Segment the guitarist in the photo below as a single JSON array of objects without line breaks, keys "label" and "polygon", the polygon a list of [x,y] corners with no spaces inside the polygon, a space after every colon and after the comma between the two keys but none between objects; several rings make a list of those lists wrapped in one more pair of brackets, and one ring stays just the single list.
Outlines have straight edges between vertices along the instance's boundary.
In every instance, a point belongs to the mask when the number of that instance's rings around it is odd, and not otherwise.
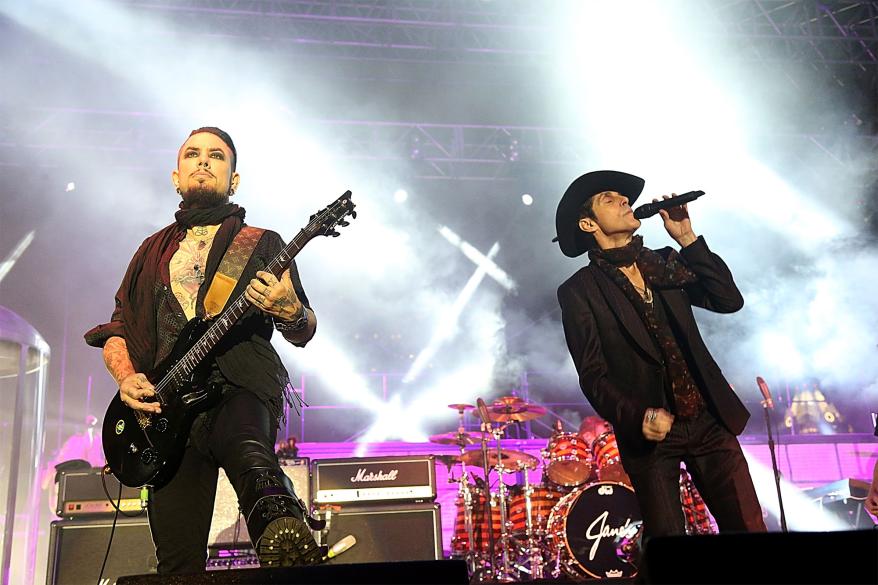
[{"label": "guitarist", "polygon": [[[249,257],[229,299],[243,294],[258,310],[250,309],[219,343],[210,362],[209,384],[216,390],[217,402],[195,418],[179,469],[168,484],[151,492],[148,513],[160,574],[204,572],[219,466],[225,470],[235,490],[252,540],[263,566],[286,566],[316,563],[321,558],[307,524],[307,511],[280,467],[273,449],[285,402],[294,398],[287,371],[269,341],[275,328],[288,342],[302,348],[315,334],[316,319],[303,290],[294,261],[279,280],[263,268],[285,246],[279,234],[264,230]],[[146,239],[136,251],[115,298],[115,308],[109,323],[99,325],[85,334],[87,344],[102,348],[106,367],[118,385],[122,402],[131,408],[150,413],[161,413],[154,389],[144,373],[154,370],[169,354],[186,323],[195,317],[205,318],[205,296],[227,249],[244,224],[245,210],[229,201],[238,187],[241,176],[235,171],[237,155],[231,136],[219,128],[205,127],[194,130],[179,150],[176,169],[170,175],[181,200],[174,222]],[[264,533],[275,538],[273,551],[261,541]]]}]

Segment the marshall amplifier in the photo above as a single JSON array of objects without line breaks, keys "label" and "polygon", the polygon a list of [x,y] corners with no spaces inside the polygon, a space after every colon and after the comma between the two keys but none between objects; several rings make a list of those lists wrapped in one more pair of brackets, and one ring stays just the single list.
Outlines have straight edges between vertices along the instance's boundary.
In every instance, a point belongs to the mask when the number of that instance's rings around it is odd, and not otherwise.
[{"label": "marshall amplifier", "polygon": [[336,459],[315,460],[313,464],[313,488],[314,504],[387,501],[418,501],[435,500],[437,494],[434,456],[414,456]]},{"label": "marshall amplifier", "polygon": [[[102,480],[100,467],[81,470],[59,472],[58,496],[55,511],[58,516],[69,517],[107,514],[112,515],[115,511],[104,490],[102,481],[106,482],[107,490],[115,503],[119,495],[119,481],[111,474],[107,474]],[[135,512],[142,509],[139,489],[123,486],[119,506],[124,512]]]}]

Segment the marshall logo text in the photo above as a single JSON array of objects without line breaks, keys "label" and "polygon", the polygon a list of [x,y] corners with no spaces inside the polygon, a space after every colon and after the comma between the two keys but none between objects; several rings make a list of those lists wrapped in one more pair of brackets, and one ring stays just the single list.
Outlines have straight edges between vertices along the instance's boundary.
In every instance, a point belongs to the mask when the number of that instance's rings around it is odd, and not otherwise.
[{"label": "marshall logo text", "polygon": [[378,472],[367,472],[365,468],[359,468],[355,476],[351,477],[351,483],[366,482],[375,482],[396,481],[399,472],[396,468],[384,474],[380,469]]}]

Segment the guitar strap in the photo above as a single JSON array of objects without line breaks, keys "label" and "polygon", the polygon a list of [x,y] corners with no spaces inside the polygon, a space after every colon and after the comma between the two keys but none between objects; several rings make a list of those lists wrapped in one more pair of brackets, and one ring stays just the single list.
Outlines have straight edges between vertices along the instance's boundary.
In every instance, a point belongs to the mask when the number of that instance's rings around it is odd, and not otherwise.
[{"label": "guitar strap", "polygon": [[205,317],[209,318],[217,315],[222,312],[254,250],[265,231],[264,229],[248,226],[244,226],[234,238],[226,251],[212,280],[204,301]]}]

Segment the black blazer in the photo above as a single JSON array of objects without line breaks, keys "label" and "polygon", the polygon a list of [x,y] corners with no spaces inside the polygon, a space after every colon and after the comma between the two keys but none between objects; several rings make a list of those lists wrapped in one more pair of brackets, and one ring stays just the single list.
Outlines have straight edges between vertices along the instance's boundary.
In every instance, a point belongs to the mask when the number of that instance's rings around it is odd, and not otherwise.
[{"label": "black blazer", "polygon": [[[559,287],[558,292],[566,341],[578,373],[581,389],[597,413],[613,425],[619,446],[627,467],[636,457],[648,455],[655,445],[642,436],[642,422],[646,408],[667,406],[664,388],[665,369],[660,355],[636,309],[616,284],[595,266],[589,265],[581,269]],[[703,237],[680,251],[685,264],[699,277],[697,283],[674,289],[653,290],[657,302],[662,302],[671,325],[678,333],[678,343],[692,358],[691,370],[713,415],[734,434],[741,434],[750,414],[730,386],[702,340],[692,310],[692,305],[720,313],[732,313],[743,307],[743,299],[728,268],[718,255],[711,253]],[[669,247],[655,251],[666,258],[677,253]]]}]

